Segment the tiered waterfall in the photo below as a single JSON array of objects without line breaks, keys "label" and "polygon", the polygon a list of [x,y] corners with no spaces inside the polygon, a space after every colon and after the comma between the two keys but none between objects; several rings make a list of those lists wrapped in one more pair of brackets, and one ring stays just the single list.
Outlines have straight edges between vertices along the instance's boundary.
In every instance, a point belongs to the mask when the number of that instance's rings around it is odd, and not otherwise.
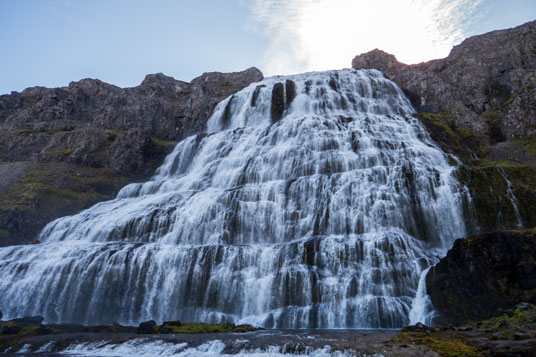
[{"label": "tiered waterfall", "polygon": [[411,116],[413,109],[400,89],[376,70],[343,70],[267,78],[251,85],[220,103],[208,123],[206,132],[180,141],[150,181],[126,186],[114,200],[98,204],[78,214],[53,221],[40,233],[38,245],[0,248],[0,309],[6,318],[41,314],[48,322],[111,323],[135,324],[148,319],[214,322],[225,321],[279,328],[395,328],[410,323],[410,311],[423,311],[417,293],[422,272],[437,261],[456,238],[464,235],[462,204],[466,191],[456,180],[446,155],[432,142],[422,124]]}]

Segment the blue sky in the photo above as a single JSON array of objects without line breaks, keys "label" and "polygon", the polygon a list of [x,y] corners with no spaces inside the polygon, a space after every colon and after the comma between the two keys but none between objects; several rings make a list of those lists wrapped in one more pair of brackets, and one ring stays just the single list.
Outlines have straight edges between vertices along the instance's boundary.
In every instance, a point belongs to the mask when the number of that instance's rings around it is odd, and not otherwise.
[{"label": "blue sky", "polygon": [[518,25],[536,18],[536,0],[244,0],[0,0],[0,41],[2,48],[0,59],[0,94],[37,85],[50,87],[65,86],[71,81],[87,78],[96,78],[123,87],[134,86],[140,83],[147,73],[161,72],[186,82],[206,71],[238,71],[255,65],[268,75],[348,67],[353,56],[377,47],[395,54],[402,62],[413,63],[446,56],[451,47],[468,36]]}]

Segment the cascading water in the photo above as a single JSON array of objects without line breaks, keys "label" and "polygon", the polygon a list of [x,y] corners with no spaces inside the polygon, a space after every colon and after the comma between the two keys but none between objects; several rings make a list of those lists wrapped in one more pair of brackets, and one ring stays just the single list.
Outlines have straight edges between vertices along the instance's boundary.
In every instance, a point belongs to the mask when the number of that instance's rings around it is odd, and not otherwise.
[{"label": "cascading water", "polygon": [[100,203],[76,215],[55,220],[40,233],[40,245],[0,248],[0,309],[9,317],[40,313],[48,321],[134,324],[144,320],[228,321],[280,328],[391,328],[409,323],[409,315],[425,309],[412,309],[422,272],[438,260],[456,237],[464,236],[461,203],[465,191],[453,176],[445,155],[435,146],[418,120],[412,117],[413,108],[397,86],[375,70],[344,70],[269,78],[248,87],[219,104],[208,124],[208,133],[189,137],[178,144],[150,182],[125,186],[115,200]]}]

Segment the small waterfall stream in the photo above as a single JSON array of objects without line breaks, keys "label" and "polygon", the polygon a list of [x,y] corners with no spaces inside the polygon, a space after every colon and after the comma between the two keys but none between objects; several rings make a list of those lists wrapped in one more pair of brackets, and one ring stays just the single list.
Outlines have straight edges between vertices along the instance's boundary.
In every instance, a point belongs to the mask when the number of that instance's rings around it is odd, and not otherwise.
[{"label": "small waterfall stream", "polygon": [[247,323],[272,328],[390,328],[403,326],[420,317],[412,309],[422,272],[436,262],[457,237],[465,236],[461,204],[465,190],[453,177],[453,168],[417,119],[410,116],[414,109],[398,87],[376,70],[342,70],[267,78],[246,88],[219,104],[207,125],[207,133],[192,136],[179,143],[150,181],[126,186],[114,200],[98,204],[78,214],[50,222],[39,235],[40,245],[0,248],[0,308],[6,318],[34,314],[45,316],[46,322],[111,323],[136,324],[147,319]]}]

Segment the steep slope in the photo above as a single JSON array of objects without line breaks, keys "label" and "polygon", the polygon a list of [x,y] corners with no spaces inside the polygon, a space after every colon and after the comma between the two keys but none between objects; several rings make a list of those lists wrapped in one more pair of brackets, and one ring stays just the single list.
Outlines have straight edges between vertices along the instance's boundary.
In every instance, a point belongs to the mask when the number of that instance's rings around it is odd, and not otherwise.
[{"label": "steep slope", "polygon": [[148,75],[139,86],[123,89],[97,80],[87,79],[70,83],[68,87],[50,89],[41,87],[35,87],[0,97],[0,172],[4,181],[0,184],[0,245],[30,243],[44,225],[57,217],[73,214],[99,201],[112,198],[123,185],[149,177],[173,148],[177,141],[193,133],[202,131],[213,109],[218,102],[251,83],[262,80],[262,73],[254,67],[245,71],[226,74],[217,72],[206,73],[189,83],[179,81],[161,74]]}]

